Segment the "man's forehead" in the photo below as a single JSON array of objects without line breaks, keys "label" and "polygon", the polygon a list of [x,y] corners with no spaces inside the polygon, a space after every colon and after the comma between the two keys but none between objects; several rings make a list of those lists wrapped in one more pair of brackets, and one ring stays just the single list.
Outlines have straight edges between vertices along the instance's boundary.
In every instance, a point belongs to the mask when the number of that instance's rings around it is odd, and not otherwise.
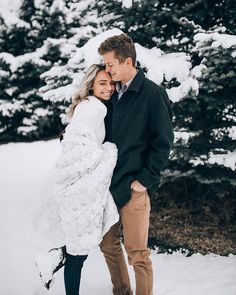
[{"label": "man's forehead", "polygon": [[116,61],[117,60],[118,60],[114,55],[114,53],[113,52],[109,52],[103,55],[103,59],[105,63],[112,63]]}]

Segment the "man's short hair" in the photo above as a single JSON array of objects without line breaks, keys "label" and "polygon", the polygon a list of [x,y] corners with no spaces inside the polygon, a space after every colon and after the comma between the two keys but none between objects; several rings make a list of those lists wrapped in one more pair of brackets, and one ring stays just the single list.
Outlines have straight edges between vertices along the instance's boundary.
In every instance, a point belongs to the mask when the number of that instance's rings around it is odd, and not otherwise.
[{"label": "man's short hair", "polygon": [[101,44],[99,48],[98,49],[99,55],[103,55],[109,52],[114,51],[115,58],[117,58],[118,59],[120,63],[124,62],[126,58],[130,57],[132,60],[132,64],[135,68],[136,60],[136,52],[134,44],[132,38],[125,34],[119,34],[121,35],[116,35],[108,38],[103,42]]}]

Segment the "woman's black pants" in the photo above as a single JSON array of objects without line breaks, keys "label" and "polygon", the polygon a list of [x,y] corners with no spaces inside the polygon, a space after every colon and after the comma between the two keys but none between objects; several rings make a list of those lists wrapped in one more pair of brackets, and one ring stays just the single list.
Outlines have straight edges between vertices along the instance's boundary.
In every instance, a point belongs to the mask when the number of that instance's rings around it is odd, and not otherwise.
[{"label": "woman's black pants", "polygon": [[67,253],[66,258],[64,270],[64,279],[65,285],[66,295],[79,295],[80,282],[81,278],[81,273],[84,261],[86,260],[88,255],[82,255],[74,256]]}]

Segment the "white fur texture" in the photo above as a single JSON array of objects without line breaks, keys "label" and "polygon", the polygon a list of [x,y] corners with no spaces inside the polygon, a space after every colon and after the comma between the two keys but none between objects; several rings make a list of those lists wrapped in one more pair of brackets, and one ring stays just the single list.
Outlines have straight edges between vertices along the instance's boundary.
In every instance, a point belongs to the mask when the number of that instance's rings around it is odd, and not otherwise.
[{"label": "white fur texture", "polygon": [[[67,252],[72,255],[86,255],[93,247],[98,246],[101,241],[103,236],[110,228],[114,224],[119,220],[119,215],[112,196],[109,190],[112,175],[117,159],[117,149],[115,145],[108,142],[100,144],[94,132],[97,128],[97,122],[93,129],[90,121],[88,125],[84,120],[80,121],[80,116],[73,118],[67,127],[62,143],[62,152],[56,164],[56,180],[55,191],[58,204],[61,221],[65,236]],[[90,109],[94,116],[102,116],[102,121],[106,113],[104,110],[105,106],[99,101],[94,104],[94,98],[86,106],[86,113]]]}]

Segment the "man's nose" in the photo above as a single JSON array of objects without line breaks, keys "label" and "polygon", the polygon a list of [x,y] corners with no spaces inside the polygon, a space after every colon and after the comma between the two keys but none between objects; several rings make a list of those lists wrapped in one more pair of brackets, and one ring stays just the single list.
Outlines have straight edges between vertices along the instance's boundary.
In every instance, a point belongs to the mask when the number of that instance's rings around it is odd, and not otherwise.
[{"label": "man's nose", "polygon": [[105,70],[108,74],[109,70],[109,66],[107,64]]}]

